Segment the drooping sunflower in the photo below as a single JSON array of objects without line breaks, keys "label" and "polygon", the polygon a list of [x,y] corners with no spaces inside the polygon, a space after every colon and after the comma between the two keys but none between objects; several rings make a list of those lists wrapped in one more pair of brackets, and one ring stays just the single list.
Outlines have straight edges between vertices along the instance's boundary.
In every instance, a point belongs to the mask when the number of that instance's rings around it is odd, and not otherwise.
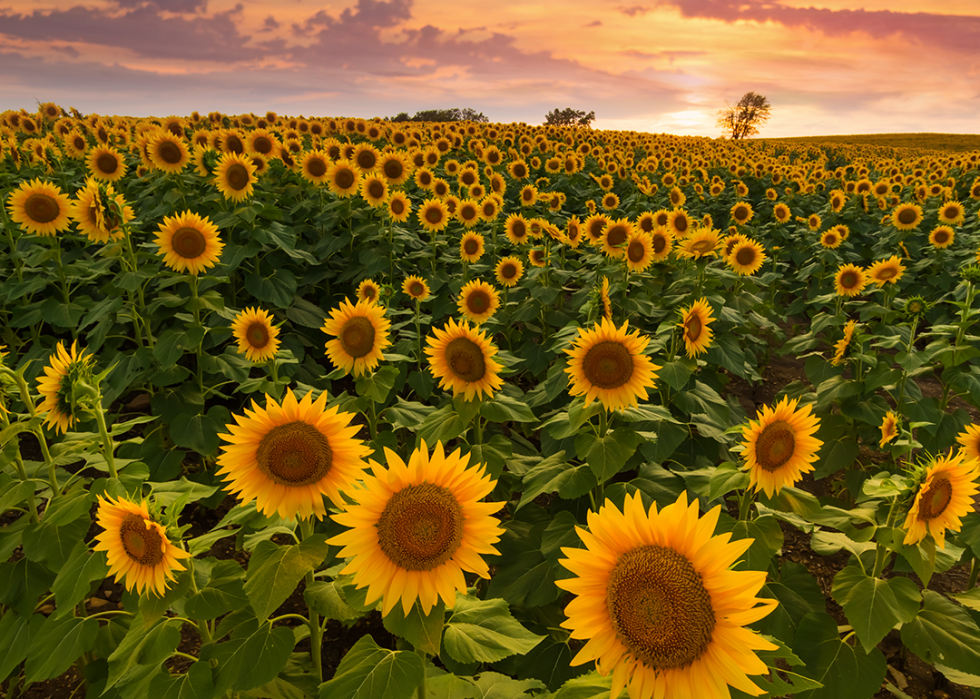
[{"label": "drooping sunflower", "polygon": [[426,281],[421,276],[412,275],[405,279],[402,286],[402,291],[418,302],[427,298],[430,294],[430,290]]},{"label": "drooping sunflower", "polygon": [[748,470],[750,475],[750,487],[764,491],[769,498],[777,495],[784,485],[793,485],[806,473],[813,470],[818,451],[823,442],[813,436],[819,428],[820,420],[813,414],[811,404],[797,409],[799,399],[790,400],[786,397],[773,408],[766,406],[757,414],[757,420],[751,421],[743,429],[744,463],[743,470]]},{"label": "drooping sunflower", "polygon": [[590,639],[570,663],[575,666],[594,660],[601,675],[612,673],[612,697],[618,697],[625,686],[631,699],[654,699],[695,696],[701,699],[729,699],[729,685],[754,696],[763,693],[747,676],[768,673],[767,665],[753,652],[778,648],[745,626],[766,617],[779,603],[756,596],[767,580],[765,571],[735,571],[730,569],[752,544],[751,538],[732,542],[729,534],[713,535],[722,508],[718,506],[700,518],[696,498],[689,506],[686,490],[671,504],[658,511],[655,503],[647,512],[639,492],[627,497],[622,512],[608,499],[598,512],[588,512],[588,530],[575,528],[587,548],[562,547],[562,565],[576,575],[555,584],[577,596],[565,607],[566,620],[560,625],[571,630],[572,639]]},{"label": "drooping sunflower", "polygon": [[704,297],[692,303],[689,307],[681,309],[682,320],[679,326],[683,328],[683,335],[687,356],[694,359],[698,354],[705,353],[711,344],[713,333],[709,325],[716,320],[712,314],[712,308]]},{"label": "drooping sunflower", "polygon": [[12,221],[19,224],[24,231],[41,236],[53,236],[69,228],[71,205],[68,198],[57,185],[37,179],[29,181],[23,181],[15,191],[8,197],[7,207]]},{"label": "drooping sunflower", "polygon": [[328,179],[331,162],[328,156],[320,150],[315,149],[307,152],[299,159],[300,171],[301,176],[307,181],[317,185],[324,184]]},{"label": "drooping sunflower", "polygon": [[344,198],[348,198],[357,194],[360,188],[361,174],[347,159],[341,159],[331,165],[327,175],[327,183],[329,190],[339,197]]},{"label": "drooping sunflower", "polygon": [[635,272],[642,272],[652,264],[654,255],[653,248],[653,243],[650,234],[640,230],[634,230],[630,235],[626,243],[625,250],[625,261],[629,270]]},{"label": "drooping sunflower", "polygon": [[480,280],[472,280],[462,287],[457,304],[459,312],[468,320],[477,325],[481,324],[493,316],[500,306],[499,293],[489,284]]},{"label": "drooping sunflower", "polygon": [[934,228],[929,235],[929,241],[935,249],[945,249],[953,244],[955,237],[955,232],[951,225],[941,225]]},{"label": "drooping sunflower", "polygon": [[214,184],[226,199],[236,202],[241,202],[251,196],[254,190],[253,184],[259,180],[254,173],[256,169],[250,158],[243,154],[227,152],[222,155],[218,161],[215,173]]},{"label": "drooping sunflower", "polygon": [[451,317],[443,329],[434,328],[435,337],[428,337],[425,352],[428,356],[430,372],[438,379],[441,388],[453,390],[454,395],[463,394],[466,401],[481,399],[485,395],[488,399],[504,384],[498,373],[503,366],[493,359],[498,350],[485,333],[469,326],[466,321],[457,324]]},{"label": "drooping sunflower", "polygon": [[754,212],[749,202],[738,202],[730,208],[730,214],[733,221],[738,225],[744,225],[753,218]]},{"label": "drooping sunflower", "polygon": [[896,284],[901,278],[905,269],[897,255],[894,255],[887,259],[876,262],[869,268],[867,273],[870,280],[876,283],[880,288],[889,283]]},{"label": "drooping sunflower", "polygon": [[903,231],[915,229],[923,219],[923,215],[921,207],[917,204],[905,203],[894,208],[891,214],[891,223],[896,228]]},{"label": "drooping sunflower", "polygon": [[450,218],[450,214],[444,202],[438,199],[427,199],[420,207],[417,213],[418,219],[423,228],[433,233],[444,229],[448,224]]},{"label": "drooping sunflower", "polygon": [[86,159],[86,163],[90,174],[97,179],[107,181],[117,181],[125,175],[127,168],[125,160],[122,154],[114,148],[102,145],[91,149]]},{"label": "drooping sunflower", "polygon": [[238,353],[244,353],[250,361],[258,363],[274,358],[279,348],[279,329],[273,325],[273,320],[267,311],[256,308],[248,307],[237,314],[231,325],[233,336],[238,340]]},{"label": "drooping sunflower", "polygon": [[321,518],[327,513],[323,500],[324,494],[337,506],[344,505],[339,491],[346,490],[363,477],[365,465],[363,458],[371,452],[356,436],[360,426],[348,426],[354,414],[326,408],[327,391],[314,402],[309,392],[299,402],[292,390],[288,389],[281,405],[266,394],[266,407],[262,408],[253,399],[251,409],[245,409],[245,416],[234,415],[237,424],[225,425],[229,433],[217,435],[227,443],[216,461],[220,467],[217,473],[225,479],[225,487],[244,503],[255,500],[258,511],[268,516],[276,514],[287,520],[296,516]]},{"label": "drooping sunflower", "polygon": [[843,296],[854,297],[862,292],[868,282],[867,272],[859,266],[854,264],[847,264],[839,267],[835,275],[835,290],[838,295]]},{"label": "drooping sunflower", "polygon": [[147,152],[152,163],[157,169],[169,173],[181,172],[190,160],[190,155],[184,140],[165,130],[160,130],[155,136],[151,137],[147,144]]},{"label": "drooping sunflower", "polygon": [[687,237],[680,240],[677,251],[679,257],[697,260],[705,256],[715,256],[723,244],[718,230],[706,228],[701,228]]},{"label": "drooping sunflower", "polygon": [[477,262],[482,256],[484,252],[484,239],[482,235],[474,232],[468,232],[463,235],[460,244],[460,255],[461,259],[469,263]]},{"label": "drooping sunflower", "polygon": [[[121,225],[130,222],[135,216],[133,209],[125,203],[123,196],[116,194],[112,184],[100,183],[93,178],[88,178],[84,187],[76,192],[76,198],[71,204],[70,214],[81,232],[92,242],[101,243],[121,239],[124,234]],[[122,220],[117,215],[121,210]]]},{"label": "drooping sunflower", "polygon": [[858,324],[857,321],[850,320],[845,325],[843,338],[835,344],[835,355],[831,362],[835,366],[840,365],[844,360],[844,356],[852,340]]},{"label": "drooping sunflower", "polygon": [[372,279],[368,278],[361,281],[357,288],[356,294],[358,301],[365,301],[371,303],[378,303],[381,289]]},{"label": "drooping sunflower", "polygon": [[145,499],[138,504],[124,498],[115,499],[98,496],[97,524],[105,530],[96,537],[97,543],[93,550],[106,552],[110,575],[115,577],[116,582],[125,584],[127,591],[135,589],[137,595],[148,591],[160,596],[164,595],[171,581],[175,580],[174,571],[182,571],[186,568],[179,560],[191,557],[188,553],[172,543],[167,538],[166,527],[152,520]]},{"label": "drooping sunflower", "polygon": [[904,524],[906,534],[903,544],[914,545],[923,540],[928,533],[932,535],[940,549],[945,549],[945,533],[947,529],[957,532],[961,529],[961,518],[973,510],[973,500],[978,491],[977,480],[980,475],[980,462],[970,458],[961,450],[955,454],[951,450],[947,455],[934,458],[925,468],[924,476]]},{"label": "drooping sunflower", "polygon": [[725,259],[735,272],[741,275],[751,275],[758,271],[762,266],[767,257],[761,244],[753,240],[746,240],[735,244],[730,253]]},{"label": "drooping sunflower", "polygon": [[355,377],[372,371],[384,357],[382,352],[390,344],[388,333],[391,322],[384,317],[385,308],[372,302],[360,301],[355,305],[345,298],[338,307],[330,311],[330,318],[326,319],[320,330],[337,338],[326,342],[326,352],[333,364],[348,373],[353,371]]},{"label": "drooping sunflower", "polygon": [[499,261],[495,268],[495,274],[498,281],[502,286],[509,287],[514,287],[522,277],[524,272],[524,267],[522,261],[515,256],[506,256]]},{"label": "drooping sunflower", "polygon": [[185,211],[178,215],[165,218],[158,230],[155,241],[160,248],[159,254],[163,255],[165,264],[172,269],[179,272],[187,271],[195,276],[218,263],[224,245],[218,237],[218,228],[206,217],[202,217],[190,211]]},{"label": "drooping sunflower", "polygon": [[598,290],[598,294],[603,310],[603,317],[608,320],[612,321],[612,306],[610,296],[610,283],[607,276],[603,276],[601,285]]},{"label": "drooping sunflower", "polygon": [[349,561],[342,574],[353,574],[356,588],[368,588],[366,599],[367,604],[382,599],[382,616],[386,616],[399,602],[406,617],[417,600],[424,615],[428,615],[441,597],[447,607],[454,607],[457,591],[466,592],[464,570],[489,579],[489,570],[481,555],[498,553],[494,545],[504,533],[494,515],[505,503],[480,502],[496,485],[481,464],[469,464],[470,455],[462,456],[459,449],[447,456],[441,442],[437,442],[431,456],[424,439],[406,463],[394,451],[384,448],[388,468],[371,461],[373,475],[364,477],[362,485],[348,494],[357,502],[332,518],[350,529],[330,539],[328,543],[345,547],[338,554]]},{"label": "drooping sunflower", "polygon": [[564,350],[570,357],[566,371],[572,380],[568,393],[572,396],[584,395],[586,406],[598,399],[607,411],[632,407],[638,405],[638,398],[647,399],[647,389],[655,388],[656,371],[662,367],[654,364],[644,353],[650,339],[640,334],[638,330],[628,333],[628,320],[619,329],[609,318],[603,318],[590,329],[581,329],[571,348]]},{"label": "drooping sunflower", "polygon": [[47,413],[44,422],[57,432],[64,433],[73,425],[77,418],[73,411],[72,390],[73,383],[88,373],[93,362],[93,355],[78,350],[77,341],[73,343],[69,352],[60,341],[49,359],[49,363],[44,368],[44,376],[38,377],[38,393],[44,398],[38,409],[39,414]]},{"label": "drooping sunflower", "polygon": [[882,435],[879,443],[879,447],[884,447],[884,445],[898,436],[899,417],[892,411],[888,411],[883,419],[880,429]]}]

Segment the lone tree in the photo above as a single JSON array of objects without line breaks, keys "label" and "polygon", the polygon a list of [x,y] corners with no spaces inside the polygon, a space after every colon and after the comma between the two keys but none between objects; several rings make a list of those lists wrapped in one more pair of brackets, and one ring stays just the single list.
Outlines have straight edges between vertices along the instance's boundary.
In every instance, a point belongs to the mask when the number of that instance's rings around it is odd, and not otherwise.
[{"label": "lone tree", "polygon": [[729,106],[719,111],[717,124],[732,139],[742,139],[759,133],[759,128],[769,120],[771,113],[771,106],[766,97],[754,92],[746,92],[734,107]]},{"label": "lone tree", "polygon": [[546,115],[545,125],[568,126],[577,125],[590,127],[590,123],[595,120],[595,112],[591,111],[587,113],[583,111],[571,109],[570,107],[563,110],[555,109]]}]

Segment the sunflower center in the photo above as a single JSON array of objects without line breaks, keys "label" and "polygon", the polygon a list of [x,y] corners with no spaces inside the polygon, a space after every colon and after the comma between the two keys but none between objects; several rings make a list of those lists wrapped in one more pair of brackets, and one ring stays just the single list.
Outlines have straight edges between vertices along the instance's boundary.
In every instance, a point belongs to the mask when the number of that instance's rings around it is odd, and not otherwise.
[{"label": "sunflower center", "polygon": [[634,370],[634,360],[628,349],[621,343],[613,341],[604,341],[593,346],[585,355],[582,366],[585,377],[591,384],[603,389],[611,389],[620,387],[629,382]]},{"label": "sunflower center", "polygon": [[362,292],[365,299],[370,300],[374,300],[376,296],[376,289],[371,286],[365,286]]},{"label": "sunflower center", "polygon": [[307,170],[312,177],[321,177],[325,174],[327,169],[326,164],[321,158],[311,158],[307,163]]},{"label": "sunflower center", "polygon": [[952,486],[948,478],[944,475],[940,475],[933,478],[929,488],[920,498],[919,519],[930,520],[941,515],[949,505],[952,497]]},{"label": "sunflower center", "polygon": [[468,294],[466,298],[466,306],[469,311],[474,314],[483,314],[490,308],[490,297],[485,291],[478,289]]},{"label": "sunflower center", "polygon": [[247,328],[246,337],[250,345],[255,349],[262,349],[270,342],[270,334],[265,324],[261,322],[254,322]]},{"label": "sunflower center", "polygon": [[180,162],[182,154],[179,146],[169,141],[165,141],[158,147],[158,155],[163,161],[169,164],[176,164]]},{"label": "sunflower center", "polygon": [[915,222],[916,218],[916,211],[913,209],[904,209],[898,213],[898,218],[899,222],[905,225],[909,225]]},{"label": "sunflower center", "polygon": [[644,259],[645,251],[643,244],[640,241],[636,240],[631,242],[627,250],[627,255],[629,260],[634,263],[639,263]]},{"label": "sunflower center", "polygon": [[756,460],[760,467],[769,472],[775,472],[793,457],[796,444],[795,431],[790,424],[782,420],[778,420],[765,427],[759,435],[756,442]]},{"label": "sunflower center", "polygon": [[370,151],[363,151],[358,154],[356,159],[359,167],[364,170],[370,170],[375,167],[377,160],[375,155]]},{"label": "sunflower center", "polygon": [[117,158],[110,153],[102,153],[96,160],[96,164],[100,172],[111,175],[116,172],[119,164]]},{"label": "sunflower center", "polygon": [[463,242],[464,252],[468,255],[475,255],[479,248],[479,242],[475,239],[471,238]]},{"label": "sunflower center", "polygon": [[266,136],[259,136],[253,140],[253,150],[259,153],[266,155],[272,151],[272,143]]},{"label": "sunflower center", "polygon": [[163,541],[156,527],[147,528],[145,521],[141,515],[131,513],[125,517],[120,526],[120,535],[122,546],[129,557],[144,566],[153,567],[160,563],[163,558]]},{"label": "sunflower center", "polygon": [[337,171],[334,177],[335,183],[338,188],[345,190],[353,186],[355,180],[354,173],[348,169],[342,169]]},{"label": "sunflower center", "polygon": [[896,275],[897,271],[894,267],[883,267],[878,271],[877,275],[877,279],[882,280],[887,280],[892,278]]},{"label": "sunflower center", "polygon": [[711,251],[714,247],[713,241],[709,240],[701,240],[694,242],[691,246],[692,251],[700,254],[704,254]]},{"label": "sunflower center", "polygon": [[403,214],[405,209],[403,201],[399,199],[393,199],[390,203],[390,209],[392,213],[397,216]]},{"label": "sunflower center", "polygon": [[846,271],[841,276],[841,286],[846,289],[856,288],[859,283],[859,278],[858,274],[852,271]]},{"label": "sunflower center", "polygon": [[238,137],[234,135],[230,135],[226,137],[225,144],[229,152],[240,154],[244,152],[244,145]]},{"label": "sunflower center", "polygon": [[470,383],[482,380],[486,374],[486,363],[482,347],[466,337],[458,337],[448,344],[445,351],[445,359],[452,372],[459,378]]},{"label": "sunflower center", "polygon": [[419,282],[412,282],[409,287],[409,291],[410,295],[415,296],[421,296],[424,290],[423,285]]},{"label": "sunflower center", "polygon": [[623,226],[615,226],[610,229],[607,236],[607,241],[610,247],[617,247],[625,243],[627,238],[627,229]]},{"label": "sunflower center", "polygon": [[659,255],[663,252],[667,245],[667,241],[664,235],[655,235],[653,238],[653,248],[655,253]]},{"label": "sunflower center", "polygon": [[935,240],[937,244],[945,244],[949,239],[949,233],[944,230],[938,230],[935,235]]},{"label": "sunflower center", "polygon": [[204,254],[207,248],[207,242],[203,234],[198,229],[191,227],[181,227],[172,236],[171,243],[173,250],[180,256],[186,259],[195,259]]},{"label": "sunflower center", "polygon": [[526,226],[521,222],[516,222],[512,227],[512,233],[514,237],[520,239],[526,236],[527,232]]},{"label": "sunflower center", "polygon": [[370,320],[362,316],[356,316],[345,322],[339,334],[339,340],[345,352],[355,359],[363,357],[370,353],[374,349],[376,331]]},{"label": "sunflower center", "polygon": [[736,253],[735,258],[738,263],[743,266],[750,266],[755,262],[756,256],[754,249],[747,247],[741,249]]},{"label": "sunflower center", "polygon": [[234,163],[226,170],[226,180],[231,188],[237,191],[244,190],[249,184],[250,179],[248,171],[246,167],[239,163]]},{"label": "sunflower center", "polygon": [[606,593],[609,616],[618,636],[635,657],[651,668],[668,669],[685,667],[701,656],[711,643],[715,620],[710,594],[705,588],[701,577],[687,557],[671,548],[657,545],[644,545],[633,549],[620,556],[610,575]]},{"label": "sunflower center", "polygon": [[331,468],[333,457],[332,450],[326,437],[312,425],[304,421],[298,420],[273,427],[262,439],[256,452],[256,460],[260,470],[277,484],[293,487],[310,485],[322,479]]},{"label": "sunflower center", "polygon": [[501,268],[500,272],[502,277],[506,279],[514,279],[517,275],[517,267],[512,263],[505,263]]},{"label": "sunflower center", "polygon": [[462,542],[464,520],[463,511],[453,494],[446,488],[430,483],[424,483],[404,488],[392,496],[377,522],[379,546],[391,561],[402,569],[414,571],[428,571],[442,565],[454,555]]},{"label": "sunflower center", "polygon": [[702,332],[703,323],[699,315],[693,312],[684,322],[684,327],[686,332],[686,336],[689,341],[696,342],[700,336]]},{"label": "sunflower center", "polygon": [[399,179],[403,174],[404,168],[401,162],[397,160],[389,160],[384,164],[383,171],[386,177],[393,179]]},{"label": "sunflower center", "polygon": [[686,218],[682,216],[678,216],[674,222],[674,228],[681,233],[685,232],[688,228],[688,222]]},{"label": "sunflower center", "polygon": [[24,205],[24,209],[28,216],[33,222],[40,223],[48,223],[55,220],[60,214],[60,207],[56,199],[48,195],[39,193],[34,193],[29,196]]},{"label": "sunflower center", "polygon": [[748,210],[744,207],[740,206],[735,209],[734,214],[734,218],[738,221],[742,221],[746,220],[748,216]]}]

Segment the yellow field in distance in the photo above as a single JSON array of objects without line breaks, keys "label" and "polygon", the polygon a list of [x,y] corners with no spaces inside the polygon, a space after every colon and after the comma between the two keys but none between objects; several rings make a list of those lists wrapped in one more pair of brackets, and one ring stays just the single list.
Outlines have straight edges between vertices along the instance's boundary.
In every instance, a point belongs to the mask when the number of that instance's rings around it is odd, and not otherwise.
[{"label": "yellow field in distance", "polygon": [[970,151],[980,149],[980,134],[909,133],[896,133],[892,134],[866,134],[777,138],[755,139],[760,141],[810,144],[840,144],[952,151]]}]

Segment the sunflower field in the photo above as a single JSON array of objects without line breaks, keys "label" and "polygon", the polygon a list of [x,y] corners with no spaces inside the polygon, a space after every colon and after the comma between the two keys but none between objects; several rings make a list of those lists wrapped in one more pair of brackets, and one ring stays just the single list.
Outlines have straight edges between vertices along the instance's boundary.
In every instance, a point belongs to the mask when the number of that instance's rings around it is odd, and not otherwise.
[{"label": "sunflower field", "polygon": [[153,118],[89,115],[48,103],[0,115],[0,692],[7,697],[341,699],[643,699],[980,697],[980,362],[980,152],[721,140],[518,124],[434,123],[243,114]]}]

